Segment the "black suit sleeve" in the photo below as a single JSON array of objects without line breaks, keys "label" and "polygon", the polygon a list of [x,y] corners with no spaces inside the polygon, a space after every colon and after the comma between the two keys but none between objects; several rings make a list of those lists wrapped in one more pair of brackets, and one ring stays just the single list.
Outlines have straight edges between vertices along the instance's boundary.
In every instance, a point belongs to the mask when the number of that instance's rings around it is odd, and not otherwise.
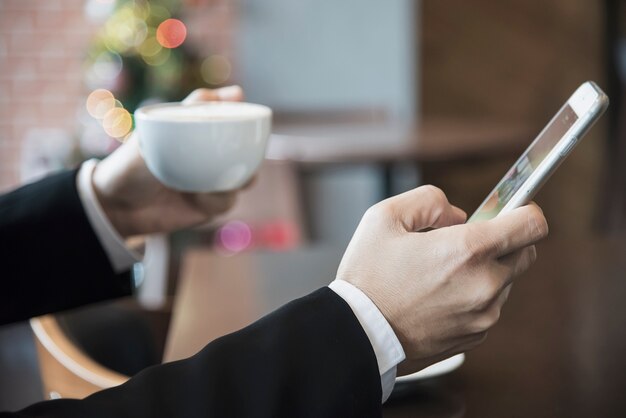
[{"label": "black suit sleeve", "polygon": [[267,417],[364,418],[381,416],[381,386],[375,355],[367,337],[347,303],[330,289],[323,288],[301,299],[294,301],[244,329],[216,340],[194,356],[188,359],[146,369],[121,386],[97,393],[83,400],[58,400],[42,402],[15,414],[6,414],[6,417],[79,417],[100,418],[109,417],[126,418]]},{"label": "black suit sleeve", "polygon": [[115,274],[87,218],[78,195],[76,184],[76,171],[57,174],[0,196],[0,280],[2,288],[0,295],[0,324],[26,319],[37,315],[66,309],[93,302],[128,295],[131,290],[129,273]]}]

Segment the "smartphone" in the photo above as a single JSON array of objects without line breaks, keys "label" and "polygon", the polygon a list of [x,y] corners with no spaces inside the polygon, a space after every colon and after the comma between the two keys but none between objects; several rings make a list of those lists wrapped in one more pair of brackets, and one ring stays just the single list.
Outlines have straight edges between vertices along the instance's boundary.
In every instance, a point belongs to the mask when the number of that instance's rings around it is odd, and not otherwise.
[{"label": "smartphone", "polygon": [[584,83],[577,89],[520,157],[473,214],[467,222],[473,222],[491,219],[530,202],[543,185],[608,107],[609,98],[592,80]]}]

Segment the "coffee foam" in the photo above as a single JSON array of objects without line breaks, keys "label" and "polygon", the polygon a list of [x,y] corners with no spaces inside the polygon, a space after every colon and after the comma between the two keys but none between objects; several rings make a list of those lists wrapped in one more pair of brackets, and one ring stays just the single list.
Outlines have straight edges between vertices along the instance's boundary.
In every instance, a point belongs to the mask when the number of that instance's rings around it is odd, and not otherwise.
[{"label": "coffee foam", "polygon": [[231,103],[218,102],[214,103],[208,103],[188,105],[183,105],[177,104],[156,106],[142,109],[143,114],[151,119],[155,119],[171,121],[201,121],[224,120],[231,120],[254,119],[268,115],[269,109],[263,106],[246,103]]}]

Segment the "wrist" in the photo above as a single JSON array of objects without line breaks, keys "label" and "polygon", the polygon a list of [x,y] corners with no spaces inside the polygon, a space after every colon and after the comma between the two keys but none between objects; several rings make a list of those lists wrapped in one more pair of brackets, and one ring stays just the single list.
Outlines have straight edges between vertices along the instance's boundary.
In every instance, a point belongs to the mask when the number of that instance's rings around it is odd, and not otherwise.
[{"label": "wrist", "polygon": [[106,193],[106,180],[102,174],[102,170],[100,170],[102,162],[99,162],[96,166],[92,174],[91,181],[92,187],[97,200],[103,212],[115,230],[121,237],[126,238],[132,235],[128,226],[127,221],[128,217],[124,215],[124,209],[122,204],[108,193]]},{"label": "wrist", "polygon": [[402,309],[396,304],[389,302],[401,300],[401,295],[393,293],[392,295],[390,287],[371,287],[359,280],[346,280],[366,295],[377,308],[388,323],[403,349],[406,353],[406,334],[404,330],[405,327],[401,326],[402,320]]}]

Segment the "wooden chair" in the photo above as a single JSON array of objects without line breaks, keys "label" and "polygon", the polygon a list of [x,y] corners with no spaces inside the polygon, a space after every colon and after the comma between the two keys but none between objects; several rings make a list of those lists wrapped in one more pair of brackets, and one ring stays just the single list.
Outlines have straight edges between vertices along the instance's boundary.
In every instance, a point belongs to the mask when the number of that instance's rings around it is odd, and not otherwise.
[{"label": "wooden chair", "polygon": [[67,398],[83,398],[97,391],[119,385],[127,381],[128,377],[107,368],[96,362],[88,356],[66,335],[53,315],[47,315],[29,320],[33,331],[40,365],[41,376],[46,399]]}]

